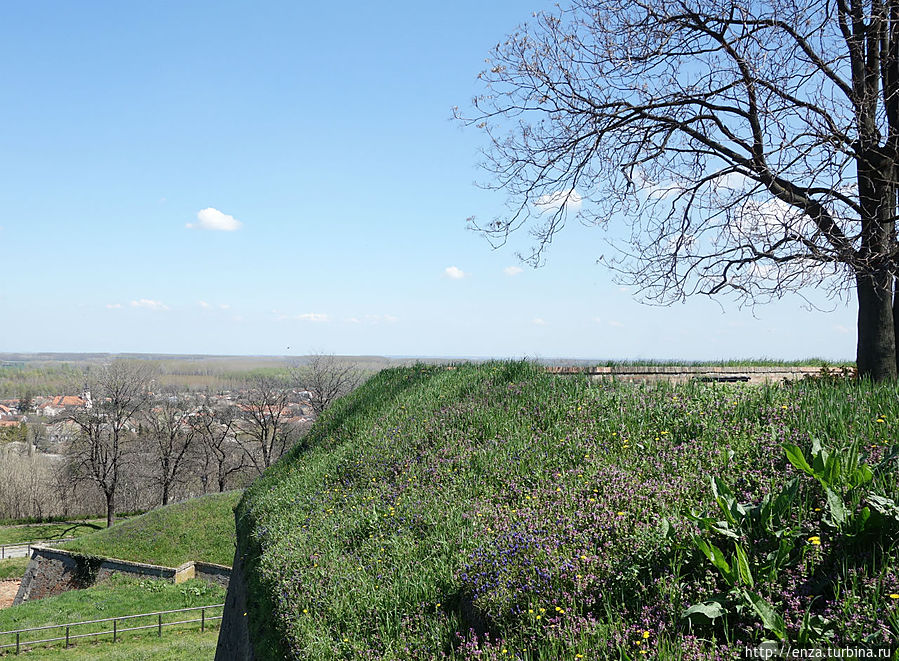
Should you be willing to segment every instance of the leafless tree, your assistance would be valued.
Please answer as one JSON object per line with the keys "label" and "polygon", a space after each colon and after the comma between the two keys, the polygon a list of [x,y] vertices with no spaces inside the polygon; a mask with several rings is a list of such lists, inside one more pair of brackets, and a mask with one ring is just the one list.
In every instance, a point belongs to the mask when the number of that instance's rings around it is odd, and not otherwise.
{"label": "leafless tree", "polygon": [[82,409],[69,416],[79,427],[79,433],[69,445],[68,451],[74,474],[77,478],[91,481],[100,489],[105,499],[108,526],[112,526],[115,520],[116,508],[116,495],[125,461],[133,449],[134,432],[139,415],[143,411],[148,399],[148,389],[151,374],[147,367],[138,363],[116,361],[101,368],[92,376],[90,386],[94,402],[90,409]]}
{"label": "leafless tree", "polygon": [[289,407],[291,389],[282,380],[266,377],[256,377],[239,403],[239,413],[235,421],[236,440],[243,450],[247,459],[260,474],[280,457],[288,447],[295,433],[294,426],[287,420],[291,417]]}
{"label": "leafless tree", "polygon": [[191,407],[176,394],[172,392],[164,395],[156,400],[151,408],[144,413],[143,420],[145,425],[144,442],[147,451],[152,480],[157,483],[161,494],[161,506],[169,504],[173,488],[183,477],[195,438],[195,428],[188,422],[192,411]]}
{"label": "leafless tree", "polygon": [[740,301],[755,303],[813,286],[837,296],[854,291],[858,300],[857,362],[860,373],[878,380],[895,378],[899,300],[896,225],[899,148],[899,0],[572,0],[572,5],[539,15],[497,46],[480,77],[485,86],[468,120],[485,130],[490,139],[483,164],[490,176],[489,185],[509,192],[510,213],[487,223],[471,222],[498,244],[525,225],[535,237],[534,250],[524,258],[539,265],[550,241],[573,214],[586,223],[609,227],[612,252],[604,260],[648,300],[668,303],[692,294],[734,293]]}
{"label": "leafless tree", "polygon": [[204,464],[200,477],[205,494],[210,474],[214,475],[218,491],[224,492],[231,477],[247,468],[246,457],[244,451],[234,452],[235,419],[232,409],[213,406],[208,400],[189,420],[199,440]]}
{"label": "leafless tree", "polygon": [[355,389],[362,380],[361,372],[353,362],[341,361],[331,354],[320,354],[314,354],[307,365],[293,370],[294,378],[299,388],[305,389],[309,394],[313,411],[317,415],[321,414],[333,401]]}

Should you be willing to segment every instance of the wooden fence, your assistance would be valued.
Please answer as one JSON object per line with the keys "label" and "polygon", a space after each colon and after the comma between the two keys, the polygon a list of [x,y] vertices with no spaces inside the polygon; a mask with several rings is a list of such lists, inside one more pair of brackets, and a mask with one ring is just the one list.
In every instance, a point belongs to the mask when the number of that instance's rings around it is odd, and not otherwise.
{"label": "wooden fence", "polygon": [[[67,649],[73,640],[110,635],[115,643],[121,634],[126,632],[155,629],[158,636],[162,636],[163,627],[170,627],[187,624],[200,623],[201,632],[205,630],[207,623],[216,620],[222,620],[223,614],[207,615],[207,611],[224,608],[224,604],[212,605],[146,613],[70,623],[29,628],[0,632],[0,642],[9,639],[10,643],[0,644],[0,650],[14,648],[16,655],[29,646],[49,643],[64,642]],[[200,617],[173,621],[164,621],[163,615],[200,612]],[[100,631],[79,633],[77,628],[100,624],[108,627],[111,622],[111,630],[102,626]],[[26,640],[27,635],[35,632],[48,632],[37,635],[50,635],[51,637]],[[138,618],[156,618],[151,624],[137,624]],[[134,624],[134,626],[119,627],[119,623]]]}

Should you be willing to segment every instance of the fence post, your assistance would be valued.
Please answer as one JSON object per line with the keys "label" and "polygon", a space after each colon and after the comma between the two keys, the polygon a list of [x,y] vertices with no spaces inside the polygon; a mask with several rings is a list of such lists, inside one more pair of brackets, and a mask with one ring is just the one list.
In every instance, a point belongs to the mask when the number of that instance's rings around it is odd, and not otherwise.
{"label": "fence post", "polygon": [[16,654],[17,656],[20,652],[20,634],[18,631],[16,634]]}
{"label": "fence post", "polygon": [[158,616],[158,637],[161,637],[162,633],[162,616],[161,612]]}
{"label": "fence post", "polygon": [[70,627],[66,625],[65,644],[65,648],[69,648]]}
{"label": "fence post", "polygon": [[113,619],[113,642],[115,643],[117,640],[117,620]]}
{"label": "fence post", "polygon": [[205,631],[205,609],[204,607],[201,611],[201,633]]}

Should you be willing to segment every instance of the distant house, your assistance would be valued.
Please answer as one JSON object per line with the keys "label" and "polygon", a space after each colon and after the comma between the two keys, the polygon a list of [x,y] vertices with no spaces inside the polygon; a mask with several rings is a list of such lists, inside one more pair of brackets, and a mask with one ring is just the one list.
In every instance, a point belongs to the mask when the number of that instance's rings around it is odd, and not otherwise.
{"label": "distant house", "polygon": [[49,417],[55,417],[63,413],[66,413],[81,409],[91,409],[91,401],[89,392],[85,392],[85,396],[63,395],[52,397],[49,401],[38,406],[37,409],[43,415]]}
{"label": "distant house", "polygon": [[0,404],[0,420],[7,418],[13,415],[15,415],[16,411],[10,407],[2,404]]}

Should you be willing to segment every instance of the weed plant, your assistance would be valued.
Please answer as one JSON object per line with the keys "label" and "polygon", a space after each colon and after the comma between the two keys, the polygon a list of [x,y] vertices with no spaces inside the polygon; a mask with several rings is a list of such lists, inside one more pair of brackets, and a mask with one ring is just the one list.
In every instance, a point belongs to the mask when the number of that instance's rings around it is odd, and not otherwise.
{"label": "weed plant", "polygon": [[324,413],[305,440],[249,489],[238,507],[239,545],[248,579],[250,627],[258,659],[733,659],[766,640],[798,644],[896,646],[899,641],[899,492],[896,478],[899,387],[845,379],[808,380],[791,385],[682,384],[629,385],[550,375],[525,362],[444,368],[424,367],[386,370]]}

